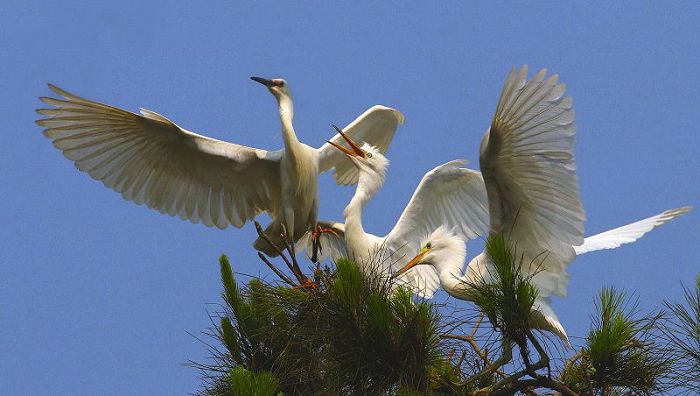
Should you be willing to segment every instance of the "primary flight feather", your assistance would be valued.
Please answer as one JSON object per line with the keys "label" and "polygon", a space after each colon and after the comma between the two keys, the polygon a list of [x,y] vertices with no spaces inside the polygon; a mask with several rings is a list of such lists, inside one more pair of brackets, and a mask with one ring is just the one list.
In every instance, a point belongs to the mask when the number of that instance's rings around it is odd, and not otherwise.
{"label": "primary flight feather", "polygon": [[[47,117],[37,121],[53,144],[82,171],[119,193],[126,199],[183,219],[223,229],[230,225],[241,227],[249,220],[264,212],[268,212],[273,222],[265,229],[270,239],[279,244],[283,223],[288,231],[288,238],[296,242],[307,230],[316,228],[318,204],[318,173],[335,168],[335,178],[339,184],[351,184],[357,181],[357,171],[344,156],[327,143],[322,148],[313,148],[299,141],[293,127],[293,104],[288,85],[283,79],[251,78],[266,86],[277,100],[284,142],[283,150],[268,151],[213,139],[184,129],[162,115],[144,109],[138,114],[80,97],[50,84],[50,89],[63,98],[41,97],[43,102],[54,107],[36,111]],[[395,109],[377,105],[370,108],[344,129],[347,134],[376,145],[385,152],[399,123],[403,123],[403,115]],[[259,238],[254,247],[271,255],[276,252]]]}

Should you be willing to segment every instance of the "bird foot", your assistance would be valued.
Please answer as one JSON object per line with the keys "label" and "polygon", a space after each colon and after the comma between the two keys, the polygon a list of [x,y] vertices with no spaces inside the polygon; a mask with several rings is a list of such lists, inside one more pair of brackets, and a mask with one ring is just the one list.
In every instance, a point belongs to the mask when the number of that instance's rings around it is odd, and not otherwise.
{"label": "bird foot", "polygon": [[335,235],[336,237],[340,237],[339,236],[334,229],[330,228],[325,228],[318,224],[311,237],[312,239],[312,248],[313,250],[311,260],[313,263],[317,263],[318,259],[318,252],[322,253],[322,247],[320,241],[320,236],[324,233]]}
{"label": "bird foot", "polygon": [[318,286],[314,281],[310,279],[306,279],[304,282],[298,285],[293,287],[293,289],[313,290],[317,290]]}

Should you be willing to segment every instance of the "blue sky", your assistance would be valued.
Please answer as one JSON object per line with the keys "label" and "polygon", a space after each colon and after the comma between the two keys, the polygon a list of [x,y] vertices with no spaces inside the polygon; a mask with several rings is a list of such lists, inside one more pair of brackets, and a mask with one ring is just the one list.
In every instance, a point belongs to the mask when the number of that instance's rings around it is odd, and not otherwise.
{"label": "blue sky", "polygon": [[[503,80],[513,65],[529,64],[533,72],[543,66],[560,75],[574,99],[578,128],[577,158],[581,191],[588,218],[587,233],[594,233],[682,205],[695,205],[696,211],[649,234],[637,244],[581,257],[572,266],[569,296],[554,303],[570,335],[585,336],[596,290],[608,284],[636,292],[643,308],[657,307],[663,298],[679,299],[679,282],[689,283],[700,269],[698,218],[700,164],[698,149],[700,86],[699,5],[688,2],[646,4],[601,2],[594,6],[544,1],[538,4],[444,3],[433,7],[375,2],[349,7],[316,2],[297,8],[290,3],[220,4],[204,7],[135,2],[80,3],[67,1],[44,4],[7,0],[0,3],[0,47],[3,52],[0,178],[0,383],[5,394],[186,394],[201,386],[195,370],[182,366],[189,360],[205,360],[206,348],[186,332],[198,333],[210,324],[207,314],[220,301],[217,256],[226,252],[238,272],[271,277],[250,246],[256,235],[252,226],[222,231],[181,221],[126,201],[76,169],[49,142],[34,123],[39,96],[50,94],[45,84],[49,81],[83,96],[133,110],[145,107],[166,115],[186,128],[221,139],[267,149],[279,149],[282,143],[274,98],[248,76],[284,77],[289,81],[295,102],[295,124],[300,140],[318,147],[332,134],[330,123],[346,124],[374,103],[399,108],[406,116],[387,155],[391,161],[386,185],[366,210],[365,229],[382,235],[391,228],[424,172],[453,158],[468,158],[478,167],[478,143],[492,116]],[[336,186],[329,175],[321,176],[321,218],[339,219],[354,189]]]}

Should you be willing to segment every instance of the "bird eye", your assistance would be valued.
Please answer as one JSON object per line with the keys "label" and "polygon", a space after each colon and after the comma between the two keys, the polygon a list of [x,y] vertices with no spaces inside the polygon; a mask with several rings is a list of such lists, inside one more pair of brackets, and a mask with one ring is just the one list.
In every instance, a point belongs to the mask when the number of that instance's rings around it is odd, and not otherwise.
{"label": "bird eye", "polygon": [[425,246],[426,249],[431,249],[432,247],[432,245],[429,241]]}
{"label": "bird eye", "polygon": [[372,158],[372,154],[368,152],[365,153],[366,158]]}

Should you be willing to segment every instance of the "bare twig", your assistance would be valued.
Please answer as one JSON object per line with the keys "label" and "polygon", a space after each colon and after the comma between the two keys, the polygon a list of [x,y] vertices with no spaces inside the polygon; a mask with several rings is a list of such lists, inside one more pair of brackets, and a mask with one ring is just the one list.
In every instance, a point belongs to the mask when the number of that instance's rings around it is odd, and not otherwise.
{"label": "bare twig", "polygon": [[308,283],[309,280],[304,274],[301,270],[297,260],[295,250],[294,243],[290,243],[288,237],[288,233],[285,225],[282,222],[282,240],[285,246],[285,248],[289,254],[291,259],[295,274],[296,276],[301,278],[299,282]]}
{"label": "bare twig", "polygon": [[[482,351],[472,336],[467,336],[452,334],[442,334],[441,337],[444,338],[455,339],[467,342],[475,352],[483,361],[487,366],[491,366],[493,363],[489,360],[487,355]],[[506,373],[499,369],[497,369],[496,372],[500,377],[507,377]],[[499,365],[499,367],[503,365]]]}
{"label": "bare twig", "polygon": [[482,312],[476,322],[469,337],[472,338],[474,337],[484,317],[484,313]]}
{"label": "bare twig", "polygon": [[[259,222],[256,221],[255,223],[256,230],[259,236],[268,243],[269,246],[280,256],[281,256],[287,266],[297,279],[300,285],[305,282],[306,278],[298,268],[297,264],[296,269],[292,262],[288,259],[281,248],[274,243],[264,231],[261,226]],[[296,259],[293,255],[292,257],[295,263]],[[284,238],[286,242],[286,232]]]}
{"label": "bare twig", "polygon": [[466,350],[462,350],[462,352],[460,358],[455,366],[455,369],[458,373],[461,368],[461,366],[466,356]]}
{"label": "bare twig", "polygon": [[565,362],[563,366],[561,374],[559,376],[560,379],[564,379],[568,373],[568,372],[577,361],[582,358],[584,353],[583,349],[581,349]]}
{"label": "bare twig", "polygon": [[258,255],[261,260],[280,278],[286,283],[290,285],[291,286],[297,286],[293,281],[277,268],[273,265],[263,253],[259,252],[258,251]]}
{"label": "bare twig", "polygon": [[512,347],[509,341],[505,340],[502,340],[502,344],[503,352],[502,356],[482,370],[482,371],[472,376],[461,382],[457,383],[458,386],[462,386],[471,383],[475,382],[481,378],[485,376],[489,375],[494,372],[498,372],[499,368],[511,361],[512,357]]}
{"label": "bare twig", "polygon": [[540,375],[535,378],[520,380],[514,383],[513,387],[506,389],[499,389],[492,392],[489,394],[494,396],[511,395],[518,391],[524,391],[532,387],[542,387],[557,391],[559,394],[567,396],[578,396],[578,394],[574,392],[561,382]]}

